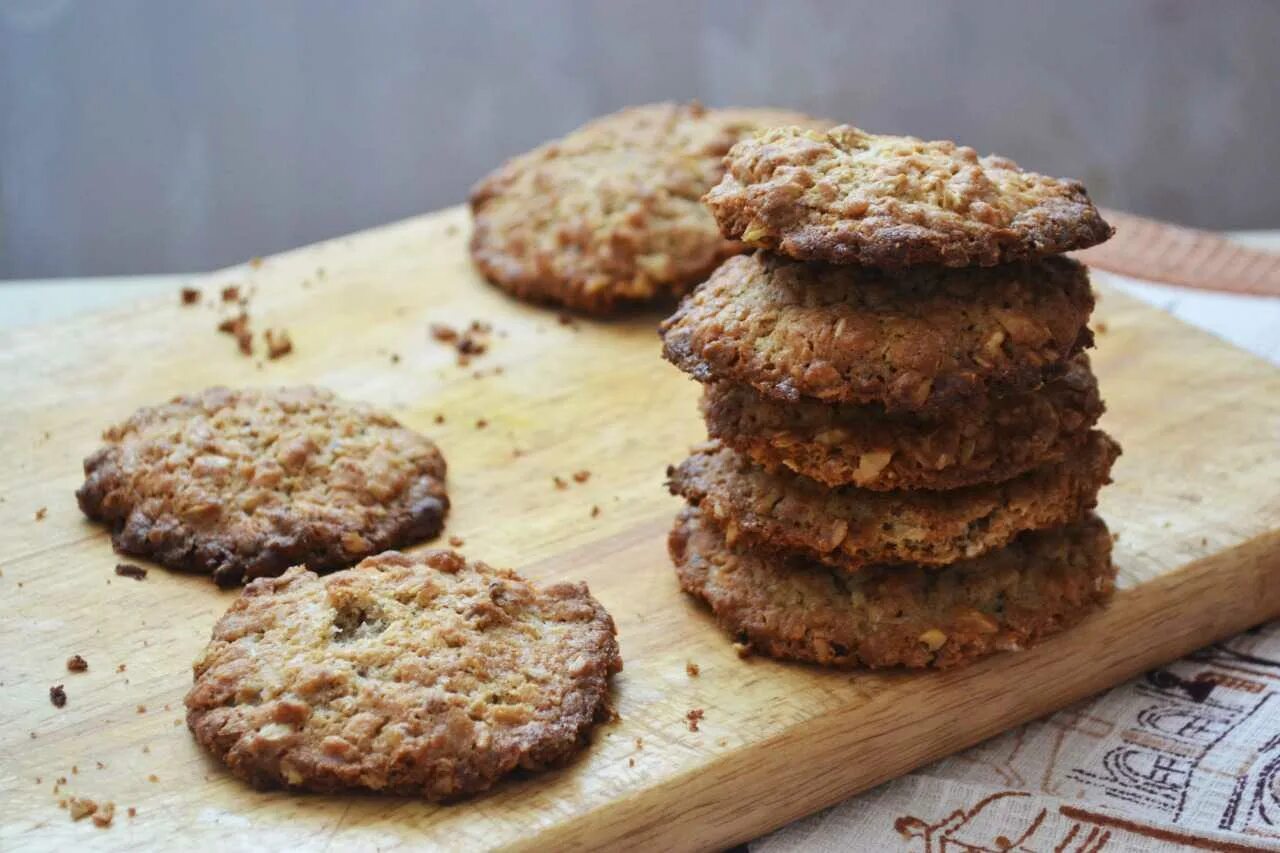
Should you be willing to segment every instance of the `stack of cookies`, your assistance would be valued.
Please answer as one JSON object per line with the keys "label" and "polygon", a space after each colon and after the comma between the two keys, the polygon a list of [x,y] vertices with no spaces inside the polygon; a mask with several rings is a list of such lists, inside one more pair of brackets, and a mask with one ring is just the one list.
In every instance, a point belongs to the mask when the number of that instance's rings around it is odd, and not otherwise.
{"label": "stack of cookies", "polygon": [[1013,162],[949,143],[874,135],[844,125],[825,132],[781,126],[737,144],[726,157],[726,176],[704,199],[725,235],[758,250],[726,260],[662,326],[665,357],[704,384],[703,411],[712,440],[668,473],[670,489],[687,500],[669,540],[682,588],[705,601],[746,650],[839,666],[950,667],[1001,649],[1016,649],[1070,626],[1107,598],[1114,586],[1110,532],[1091,511],[1120,449],[1106,434],[1093,428],[1104,408],[1086,355],[1093,298],[1086,269],[1061,253],[1100,243],[1113,233],[1079,184],[1023,171]]}

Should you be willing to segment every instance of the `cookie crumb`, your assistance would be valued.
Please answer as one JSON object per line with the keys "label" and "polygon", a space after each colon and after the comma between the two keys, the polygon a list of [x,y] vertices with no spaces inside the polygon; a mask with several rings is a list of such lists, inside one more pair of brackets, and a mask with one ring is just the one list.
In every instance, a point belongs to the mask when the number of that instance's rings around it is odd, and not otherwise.
{"label": "cookie crumb", "polygon": [[750,644],[746,642],[734,642],[733,647],[735,652],[740,659],[745,659],[752,656],[752,649]]}
{"label": "cookie crumb", "polygon": [[449,537],[448,541],[451,547],[458,548],[462,547],[465,543],[465,541],[462,537],[455,535]]}
{"label": "cookie crumb", "polygon": [[628,766],[631,767],[635,767],[635,761],[634,757],[630,757],[629,759],[628,757]]}
{"label": "cookie crumb", "polygon": [[700,674],[700,669],[699,665],[691,661],[686,663],[686,672],[689,677],[698,677]]}
{"label": "cookie crumb", "polygon": [[127,808],[127,813],[126,811],[128,817],[132,818],[137,816],[137,809],[131,806]]}
{"label": "cookie crumb", "polygon": [[252,333],[250,327],[248,313],[242,310],[237,316],[223,320],[217,327],[218,331],[231,335],[236,339],[239,352],[250,358],[253,354]]}
{"label": "cookie crumb", "polygon": [[268,359],[274,360],[293,352],[293,343],[287,330],[267,329],[263,336],[266,342]]}
{"label": "cookie crumb", "polygon": [[137,714],[145,714],[147,710],[145,705],[139,704],[136,709]]}
{"label": "cookie crumb", "polygon": [[580,484],[586,483],[591,478],[591,472],[586,469],[575,472],[572,476],[574,481]]}
{"label": "cookie crumb", "polygon": [[568,482],[558,475],[554,475],[553,478],[553,483],[556,490],[564,490],[568,488]]}
{"label": "cookie crumb", "polygon": [[88,667],[87,661],[80,654],[76,654],[66,660],[66,667],[69,671],[78,673],[87,671]]}
{"label": "cookie crumb", "polygon": [[250,267],[256,269],[260,268],[263,264],[263,259],[260,257],[252,257],[248,263]]}
{"label": "cookie crumb", "polygon": [[240,288],[236,285],[229,285],[222,288],[221,293],[221,300],[224,302],[237,302],[240,298]]}
{"label": "cookie crumb", "polygon": [[439,425],[445,423],[446,419],[444,414],[436,414],[433,420],[435,424]]}
{"label": "cookie crumb", "polygon": [[689,732],[699,732],[699,722],[703,719],[705,713],[703,709],[699,708],[694,708],[687,712],[686,716]]}
{"label": "cookie crumb", "polygon": [[63,708],[67,702],[67,696],[63,685],[57,685],[49,687],[49,695],[51,703],[57,708]]}
{"label": "cookie crumb", "polygon": [[579,325],[576,318],[567,313],[562,312],[557,315],[557,320],[560,325],[567,327],[575,331],[578,329]]}
{"label": "cookie crumb", "polygon": [[98,809],[98,804],[92,799],[73,796],[68,799],[69,813],[73,821],[78,821],[86,817],[94,814]]}
{"label": "cookie crumb", "polygon": [[459,336],[457,331],[448,325],[441,323],[432,323],[429,328],[430,335],[434,340],[444,343],[451,343],[457,340]]}
{"label": "cookie crumb", "polygon": [[122,673],[126,671],[126,663],[122,663],[117,666],[116,673]]}
{"label": "cookie crumb", "polygon": [[[147,577],[147,569],[135,564],[127,563],[121,563],[116,565],[114,574],[140,581]],[[123,663],[118,671],[123,671]]]}
{"label": "cookie crumb", "polygon": [[594,505],[591,507],[590,516],[592,518],[597,518],[601,514],[601,510],[598,505]]}
{"label": "cookie crumb", "polygon": [[147,778],[149,782],[154,783],[159,783],[159,777],[155,774],[149,774]]}
{"label": "cookie crumb", "polygon": [[201,297],[201,291],[196,288],[190,287],[183,287],[180,292],[181,298],[181,304],[185,306],[195,304],[199,302]]}
{"label": "cookie crumb", "polygon": [[397,353],[390,353],[390,360],[392,364],[398,364],[401,360],[401,356]]}
{"label": "cookie crumb", "polygon": [[115,806],[113,802],[108,801],[98,808],[96,812],[92,816],[93,824],[99,828],[106,828],[110,826],[113,820],[115,811]]}
{"label": "cookie crumb", "polygon": [[1099,335],[1107,334],[1108,326],[1105,321],[1098,320],[1093,325],[1094,331]]}
{"label": "cookie crumb", "polygon": [[644,747],[644,742],[642,737],[635,737],[635,746],[637,750],[642,750]]}
{"label": "cookie crumb", "polygon": [[36,521],[43,521],[47,516],[47,507],[41,507],[35,511],[34,517]]}
{"label": "cookie crumb", "polygon": [[487,428],[488,424],[487,420],[483,418],[477,420],[475,425],[477,429],[483,429]]}

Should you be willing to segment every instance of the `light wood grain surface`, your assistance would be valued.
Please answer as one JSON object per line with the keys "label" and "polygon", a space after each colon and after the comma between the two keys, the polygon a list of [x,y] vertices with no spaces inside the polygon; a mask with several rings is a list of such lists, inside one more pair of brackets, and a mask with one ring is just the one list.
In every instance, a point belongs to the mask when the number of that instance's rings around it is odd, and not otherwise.
{"label": "light wood grain surface", "polygon": [[[169,843],[225,849],[428,846],[711,848],[742,840],[1280,613],[1280,370],[1101,285],[1096,368],[1111,409],[1103,423],[1126,447],[1100,509],[1117,532],[1121,590],[1110,609],[1040,647],[943,674],[854,674],[738,658],[707,614],[679,593],[665,553],[665,533],[679,503],[662,489],[665,467],[703,436],[695,385],[658,358],[657,311],[610,323],[561,325],[553,313],[513,303],[478,280],[465,258],[466,217],[455,209],[214,274],[204,281],[205,305],[181,308],[176,295],[49,326],[0,334],[0,383],[7,406],[0,430],[0,587],[7,605],[0,642],[0,849],[49,849],[85,844],[114,850]],[[205,385],[313,382],[390,407],[407,423],[436,437],[449,458],[453,510],[446,533],[465,538],[464,552],[546,581],[582,577],[617,618],[626,668],[614,685],[621,720],[603,728],[581,759],[563,770],[511,781],[477,800],[445,807],[375,796],[326,797],[252,792],[200,753],[181,722],[192,661],[231,596],[205,580],[154,569],[142,583],[117,577],[106,533],[81,519],[72,495],[100,429],[139,406]],[[254,325],[289,328],[296,353],[259,367],[216,331],[216,288],[229,281],[252,287]],[[494,323],[493,350],[464,367],[426,332],[431,321],[462,325],[474,318]],[[68,793],[116,802],[119,812],[109,830],[72,822],[57,800]],[[583,468],[590,481],[558,491],[552,480]],[[65,683],[69,702],[61,711],[49,704],[48,687]],[[63,662],[77,652],[90,662],[87,674],[69,674]],[[689,732],[684,717],[692,707],[706,710],[699,732]]]}

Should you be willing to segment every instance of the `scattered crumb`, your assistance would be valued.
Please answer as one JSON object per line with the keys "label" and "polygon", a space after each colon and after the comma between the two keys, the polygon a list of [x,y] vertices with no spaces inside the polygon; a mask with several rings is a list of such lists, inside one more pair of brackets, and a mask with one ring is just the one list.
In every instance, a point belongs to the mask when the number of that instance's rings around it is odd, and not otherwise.
{"label": "scattered crumb", "polygon": [[96,764],[97,769],[106,769],[106,765],[103,762],[99,761],[95,761],[95,766]]}
{"label": "scattered crumb", "polygon": [[692,661],[686,663],[686,672],[689,677],[698,677],[700,674],[700,666]]}
{"label": "scattered crumb", "polygon": [[642,737],[635,737],[635,746],[637,750],[642,750],[644,747],[644,742]]}
{"label": "scattered crumb", "polygon": [[237,316],[223,320],[217,327],[218,331],[235,336],[239,351],[246,356],[253,356],[252,334],[249,324],[248,313],[242,310]]}
{"label": "scattered crumb", "polygon": [[434,418],[434,423],[439,425],[445,423],[446,419],[444,414],[437,414]]}
{"label": "scattered crumb", "polygon": [[477,429],[483,429],[487,428],[488,424],[487,420],[483,418],[477,420],[475,425]]}
{"label": "scattered crumb", "polygon": [[393,364],[398,364],[401,360],[401,356],[397,353],[390,353],[390,362]]}
{"label": "scattered crumb", "polygon": [[69,812],[73,821],[77,821],[87,816],[93,815],[98,809],[98,804],[92,799],[72,796],[68,801]]}
{"label": "scattered crumb", "polygon": [[49,688],[49,692],[50,700],[56,708],[61,708],[65,706],[67,702],[67,697],[63,685],[56,685]]}
{"label": "scattered crumb", "polygon": [[453,223],[451,223],[445,226],[444,232],[446,236],[454,236],[458,233],[459,229],[457,225]]}
{"label": "scattered crumb", "polygon": [[[127,563],[121,563],[116,565],[114,574],[140,581],[147,577],[147,569],[135,564]],[[123,665],[119,671],[123,671]]]}
{"label": "scattered crumb", "polygon": [[149,745],[144,745],[141,751],[145,754],[149,754],[150,750]]}
{"label": "scattered crumb", "polygon": [[568,488],[568,482],[556,474],[553,478],[554,487],[558,490],[564,490]]}
{"label": "scattered crumb", "polygon": [[154,783],[159,783],[159,777],[155,774],[151,774],[147,777],[149,782]]}
{"label": "scattered crumb", "polygon": [[113,820],[115,811],[115,806],[113,802],[105,802],[92,817],[94,825],[100,828],[106,828],[110,826]]}
{"label": "scattered crumb", "polygon": [[557,315],[557,320],[560,325],[565,326],[576,331],[579,326],[576,318],[566,313],[561,313]]}
{"label": "scattered crumb", "polygon": [[137,714],[145,714],[147,710],[145,705],[139,704],[136,709]]}
{"label": "scattered crumb", "polygon": [[628,760],[628,766],[630,767],[634,767],[635,765],[635,761],[634,757],[630,757]]}
{"label": "scattered crumb", "polygon": [[450,343],[456,341],[459,336],[457,331],[448,325],[440,323],[432,323],[429,328],[429,332],[434,340],[444,343]]}
{"label": "scattered crumb", "polygon": [[126,671],[126,663],[122,663],[117,666],[116,673],[122,673]]}
{"label": "scattered crumb", "polygon": [[34,515],[35,521],[43,521],[47,516],[47,507],[41,507],[35,511]]}
{"label": "scattered crumb", "polygon": [[127,816],[131,818],[136,817],[137,813],[137,809],[131,806],[127,808]]}
{"label": "scattered crumb", "polygon": [[221,293],[221,298],[223,302],[237,302],[240,298],[240,288],[236,285],[229,285],[222,288]]}
{"label": "scattered crumb", "polygon": [[1207,537],[1202,537],[1201,540],[1201,546],[1207,546]]}
{"label": "scattered crumb", "polygon": [[263,259],[260,257],[252,257],[248,263],[250,267],[255,269],[260,268],[263,264]]}
{"label": "scattered crumb", "polygon": [[590,512],[590,516],[593,518],[597,518],[601,513],[601,508],[597,505],[593,505]]}
{"label": "scattered crumb", "polygon": [[80,654],[76,654],[66,660],[66,667],[69,671],[78,673],[87,671],[88,667],[87,661]]}
{"label": "scattered crumb", "polygon": [[180,292],[182,305],[192,305],[198,303],[201,297],[201,291],[192,287],[183,287]]}
{"label": "scattered crumb", "polygon": [[699,732],[699,722],[703,719],[705,713],[703,709],[696,708],[688,711],[686,715],[688,726],[690,732]]}
{"label": "scattered crumb", "polygon": [[1099,335],[1106,334],[1108,330],[1107,324],[1103,321],[1099,320],[1094,323],[1093,326],[1094,331]]}
{"label": "scattered crumb", "polygon": [[746,659],[752,655],[751,644],[744,642],[736,642],[732,645],[739,658]]}
{"label": "scattered crumb", "polygon": [[512,458],[515,459],[521,458],[528,452],[520,448],[512,448]]}
{"label": "scattered crumb", "polygon": [[451,547],[457,548],[461,547],[465,544],[465,540],[462,537],[455,535],[449,537],[448,541]]}
{"label": "scattered crumb", "polygon": [[573,480],[580,484],[585,483],[591,478],[591,472],[587,470],[580,470],[572,475]]}
{"label": "scattered crumb", "polygon": [[71,769],[72,774],[74,775],[78,775],[78,765],[73,765]]}
{"label": "scattered crumb", "polygon": [[266,342],[268,359],[275,360],[294,351],[290,334],[285,330],[267,329],[263,336]]}

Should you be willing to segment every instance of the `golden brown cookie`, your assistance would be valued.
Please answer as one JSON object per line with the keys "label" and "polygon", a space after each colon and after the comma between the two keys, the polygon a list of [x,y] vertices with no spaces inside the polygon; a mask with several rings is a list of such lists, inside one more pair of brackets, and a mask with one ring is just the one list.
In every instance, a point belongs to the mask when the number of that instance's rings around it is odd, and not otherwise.
{"label": "golden brown cookie", "polygon": [[1096,505],[1098,491],[1105,483],[1121,448],[1101,431],[1095,431],[1084,445],[1063,462],[1045,466],[999,484],[980,485],[949,491],[872,491],[851,487],[833,489],[788,471],[770,473],[730,449],[711,441],[669,472],[669,489],[700,508],[705,520],[724,530],[728,543],[796,552],[849,573],[879,564],[913,564],[938,568],[1000,548],[1024,532],[1059,526],[1077,518]]}
{"label": "golden brown cookie", "polygon": [[682,301],[678,311],[661,325],[665,357],[701,382],[726,381],[752,386],[763,395],[791,403],[806,397],[828,402],[879,403],[892,412],[934,413],[983,396],[1028,391],[1065,371],[1069,358],[1093,342],[1086,324],[1094,303],[1086,268],[1064,257],[983,269],[946,270],[938,267],[916,269],[899,276],[856,267],[801,263],[759,252],[726,260],[708,280]]}
{"label": "golden brown cookie", "polygon": [[763,109],[708,109],[699,105],[662,103],[630,108],[593,121],[563,137],[515,158],[476,184],[471,195],[474,228],[471,244],[472,259],[487,279],[519,297],[603,315],[621,306],[684,292],[703,279],[723,259],[744,249],[741,245],[723,238],[700,199],[723,175],[722,157],[738,139],[766,125],[811,121],[796,113]]}
{"label": "golden brown cookie", "polygon": [[1064,527],[1023,535],[1006,547],[937,572],[918,567],[887,567],[851,576],[799,558],[727,545],[719,531],[705,522],[696,508],[685,508],[669,537],[669,549],[683,590],[705,601],[727,631],[754,650],[769,656],[841,667],[952,667],[1000,650],[1017,650],[1076,623],[1111,596],[1115,574],[1110,558],[1111,538],[1103,521],[1092,515]]}
{"label": "golden brown cookie", "polygon": [[1081,445],[1104,409],[1086,354],[1074,357],[1065,374],[1036,390],[1004,397],[987,397],[933,418],[886,415],[880,405],[828,404],[806,400],[786,404],[766,398],[748,386],[717,382],[705,386],[701,406],[709,434],[770,470],[791,470],[832,487],[850,485],[873,490],[912,489],[949,489],[1010,479],[1039,465],[1059,462]]}
{"label": "golden brown cookie", "polygon": [[445,490],[446,463],[433,442],[372,407],[340,401],[327,391],[307,386],[264,390],[211,389],[141,410],[104,433],[105,445],[84,461],[86,480],[76,494],[81,508],[90,518],[110,524],[114,546],[122,552],[149,557],[171,568],[209,574],[224,587],[258,576],[275,575],[298,563],[318,571],[346,567],[377,551],[430,539],[440,532],[449,503]]}
{"label": "golden brown cookie", "polygon": [[987,266],[1048,256],[1096,245],[1113,234],[1079,182],[1057,179],[1022,170],[1013,161],[997,156],[979,157],[973,149],[945,141],[928,142],[911,137],[869,134],[846,124],[826,130],[796,127],[775,127],[736,144],[726,158],[726,176],[704,199],[726,237],[801,259],[893,269],[935,263],[950,267]]}
{"label": "golden brown cookie", "polygon": [[539,769],[561,763],[584,747],[592,723],[609,716],[608,679],[622,667],[612,619],[582,583],[535,587],[512,572],[469,561],[453,551],[430,550],[412,556],[390,551],[364,560],[356,568],[321,577],[297,566],[280,577],[254,580],[215,626],[210,644],[194,667],[194,685],[186,697],[188,725],[197,739],[239,777],[256,786],[329,791],[358,788],[442,801],[483,790],[517,768]]}

